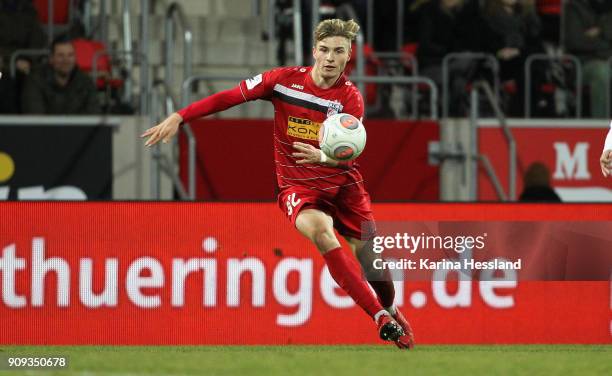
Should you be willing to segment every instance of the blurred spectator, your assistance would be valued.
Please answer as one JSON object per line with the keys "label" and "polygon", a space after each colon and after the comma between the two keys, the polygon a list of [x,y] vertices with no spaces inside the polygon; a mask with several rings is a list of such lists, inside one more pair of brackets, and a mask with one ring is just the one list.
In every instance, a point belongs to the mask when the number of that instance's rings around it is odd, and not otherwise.
{"label": "blurred spectator", "polygon": [[609,1],[601,0],[572,0],[566,5],[565,28],[565,42],[568,53],[575,54],[581,59],[584,84],[589,86],[590,90],[591,116],[597,118],[603,118],[607,117],[606,106],[606,100],[608,99],[607,84],[610,80],[610,73],[607,60],[612,56],[612,15]]}
{"label": "blurred spectator", "polygon": [[2,57],[0,55],[0,114],[11,114],[19,112],[18,106],[17,93],[15,80],[11,77],[10,78],[9,70]]}
{"label": "blurred spectator", "polygon": [[[461,0],[433,0],[427,4],[423,5],[422,15],[420,19],[418,37],[418,50],[417,55],[419,63],[420,74],[430,78],[440,86],[442,83],[442,62],[445,55],[454,52],[478,51],[482,48],[481,37],[481,31],[482,19],[479,14],[477,2],[473,2]],[[466,85],[471,79],[477,68],[477,64],[473,61],[463,60],[453,60],[449,66],[449,77],[450,103],[454,104],[450,108],[450,115],[463,115],[461,104],[467,102]]]}
{"label": "blurred spectator", "polygon": [[523,97],[525,80],[525,71],[524,64],[528,55],[543,52],[542,43],[540,39],[541,23],[536,13],[533,0],[487,0],[484,10],[484,16],[491,31],[488,35],[487,45],[489,50],[497,57],[500,65],[500,77],[501,81],[515,80],[518,95],[513,95],[510,101],[509,112],[511,116],[524,116],[524,101]]}
{"label": "blurred spectator", "polygon": [[397,21],[397,5],[396,1],[380,1],[375,3],[373,20],[374,30],[373,41],[375,51],[383,52],[388,51],[396,51],[397,49],[396,33]]}
{"label": "blurred spectator", "polygon": [[34,72],[27,78],[22,95],[22,108],[24,113],[37,114],[96,114],[101,112],[95,86],[90,77],[78,69],[76,62],[74,46],[68,38],[58,38],[52,44],[49,64]]}
{"label": "blurred spectator", "polygon": [[422,12],[426,4],[433,0],[405,0],[404,25],[404,31],[403,38],[404,36],[403,44],[405,45],[409,43],[416,43],[418,40],[419,25],[421,17]]}
{"label": "blurred spectator", "polygon": [[[0,0],[0,57],[3,57],[6,65],[10,64],[10,57],[16,50],[23,49],[40,49],[45,48],[46,41],[46,37],[38,20],[36,11],[31,0]],[[31,70],[31,61],[24,57],[17,60],[17,70],[26,74]]]}
{"label": "blurred spectator", "polygon": [[550,171],[547,166],[540,162],[535,162],[530,165],[527,170],[524,177],[524,188],[519,199],[521,201],[544,202],[561,202],[561,199],[550,185]]}

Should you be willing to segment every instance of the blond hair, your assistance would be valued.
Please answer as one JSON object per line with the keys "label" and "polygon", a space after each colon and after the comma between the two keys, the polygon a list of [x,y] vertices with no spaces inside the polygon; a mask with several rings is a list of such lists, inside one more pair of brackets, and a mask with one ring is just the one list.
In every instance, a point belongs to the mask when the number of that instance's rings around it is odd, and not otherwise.
{"label": "blond hair", "polygon": [[347,38],[349,42],[355,39],[360,27],[353,19],[346,21],[339,19],[326,19],[328,20],[321,21],[314,30],[314,44],[326,38],[338,36]]}

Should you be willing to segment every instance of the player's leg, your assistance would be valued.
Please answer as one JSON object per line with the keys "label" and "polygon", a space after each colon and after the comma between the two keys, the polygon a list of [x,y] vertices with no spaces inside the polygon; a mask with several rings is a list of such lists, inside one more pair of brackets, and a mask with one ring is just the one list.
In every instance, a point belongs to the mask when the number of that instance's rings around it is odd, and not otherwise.
{"label": "player's leg", "polygon": [[312,241],[323,256],[332,277],[345,292],[363,309],[371,316],[378,325],[380,337],[385,340],[396,341],[404,333],[396,322],[390,318],[388,312],[384,309],[370,289],[367,282],[363,279],[359,268],[342,249],[339,242],[334,233],[332,217],[321,210],[309,208],[300,210],[295,221],[295,225],[299,232]]}
{"label": "player's leg", "polygon": [[400,349],[410,349],[414,347],[414,335],[411,327],[408,321],[394,304],[395,290],[391,276],[387,269],[382,270],[378,270],[373,267],[375,259],[379,257],[371,248],[371,241],[366,241],[348,236],[345,238],[349,244],[354,254],[361,264],[365,274],[368,278],[368,281],[375,291],[381,304],[387,310],[403,329],[404,335],[400,336],[395,342]]}
{"label": "player's leg", "polygon": [[408,322],[394,305],[395,289],[390,275],[387,270],[377,270],[374,266],[374,260],[379,256],[371,250],[371,241],[376,233],[376,227],[371,208],[370,196],[361,185],[354,185],[347,188],[336,200],[338,210],[335,215],[336,221],[335,225],[338,230],[347,240],[360,263],[370,283],[382,304],[402,327],[402,335],[394,341],[401,350],[413,347],[413,336],[411,328]]}
{"label": "player's leg", "polygon": [[388,270],[379,270],[373,267],[374,261],[381,256],[371,251],[371,243],[365,241],[372,238],[376,233],[376,227],[371,208],[370,197],[363,187],[359,186],[354,186],[347,189],[344,194],[339,196],[337,200],[338,213],[336,213],[337,223],[335,224],[338,230],[347,240],[352,249],[353,253],[359,261],[365,274],[367,279],[375,291],[381,304],[386,308],[392,307],[395,295],[395,289],[390,275]]}
{"label": "player's leg", "polygon": [[321,210],[312,208],[307,208],[300,211],[297,216],[295,223],[295,225],[299,232],[313,242],[321,254],[324,255],[330,251],[341,247],[339,242],[335,235],[333,227],[333,220],[330,215]]}
{"label": "player's leg", "polygon": [[393,313],[393,305],[395,297],[395,290],[390,273],[387,269],[378,269],[374,268],[374,261],[380,257],[380,255],[372,251],[371,242],[347,236],[345,238],[351,248],[353,253],[359,262],[368,281],[376,293],[381,304],[389,312]]}

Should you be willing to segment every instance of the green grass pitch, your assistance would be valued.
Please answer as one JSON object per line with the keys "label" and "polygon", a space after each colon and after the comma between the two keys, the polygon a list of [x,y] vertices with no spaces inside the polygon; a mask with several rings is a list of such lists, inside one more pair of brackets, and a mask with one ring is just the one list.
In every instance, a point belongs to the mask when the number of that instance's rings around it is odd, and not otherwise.
{"label": "green grass pitch", "polygon": [[69,367],[64,370],[54,370],[0,371],[0,375],[81,375],[85,376],[112,375],[175,375],[333,375],[497,375],[612,375],[612,345],[488,345],[418,346],[414,351],[399,351],[393,345],[367,346],[294,346],[0,346],[0,360],[9,356],[39,356],[64,355],[69,357]]}

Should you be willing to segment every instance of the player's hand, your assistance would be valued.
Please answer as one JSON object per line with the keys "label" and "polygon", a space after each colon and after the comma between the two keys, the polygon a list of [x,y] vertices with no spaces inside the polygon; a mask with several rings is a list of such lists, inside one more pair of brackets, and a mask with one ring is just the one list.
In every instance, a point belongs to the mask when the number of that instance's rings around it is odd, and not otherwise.
{"label": "player's hand", "polygon": [[159,124],[153,127],[146,130],[141,136],[140,138],[149,137],[147,141],[145,142],[145,146],[152,146],[161,140],[166,143],[176,134],[181,123],[184,119],[177,113],[173,113],[167,118]]}
{"label": "player's hand", "polygon": [[611,163],[612,165],[612,150],[605,150],[602,154],[600,160],[600,165],[602,173],[604,177],[609,177],[612,172]]}
{"label": "player's hand", "polygon": [[291,154],[297,158],[296,163],[300,164],[304,164],[308,163],[313,164],[321,162],[321,151],[315,147],[309,144],[298,142],[294,142],[293,147],[298,151]]}
{"label": "player's hand", "polygon": [[23,59],[18,59],[16,62],[16,68],[21,72],[27,75],[28,74],[29,74],[31,69],[31,65],[30,61]]}
{"label": "player's hand", "polygon": [[505,48],[500,49],[497,53],[498,58],[502,60],[509,60],[519,55],[520,54],[520,50],[516,48],[505,47]]}
{"label": "player's hand", "polygon": [[598,37],[601,33],[601,29],[598,27],[591,27],[585,31],[585,35],[588,37],[593,38]]}

